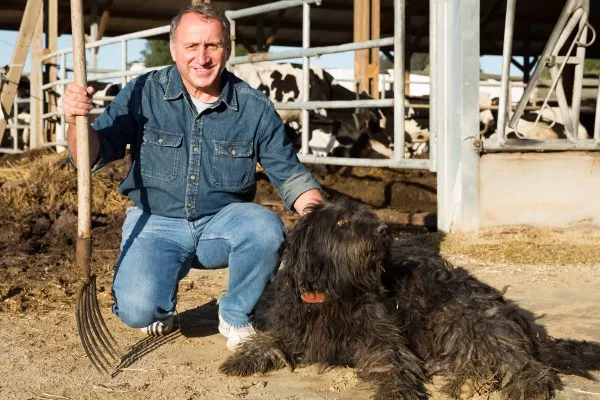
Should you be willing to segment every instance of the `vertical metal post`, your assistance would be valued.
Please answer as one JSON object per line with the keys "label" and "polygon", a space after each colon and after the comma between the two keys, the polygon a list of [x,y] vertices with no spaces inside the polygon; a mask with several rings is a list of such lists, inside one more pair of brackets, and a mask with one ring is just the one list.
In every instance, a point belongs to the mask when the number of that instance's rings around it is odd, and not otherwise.
{"label": "vertical metal post", "polygon": [[461,144],[460,163],[460,175],[461,195],[459,203],[456,225],[456,229],[470,231],[479,229],[480,220],[479,183],[480,178],[479,167],[481,142],[479,134],[479,88],[480,66],[480,0],[457,0],[460,4],[459,12],[460,18],[460,55],[456,57],[460,64],[459,68],[460,84],[460,113],[459,132]]}
{"label": "vertical metal post", "polygon": [[[310,129],[309,122],[309,110],[303,109],[301,113],[302,129],[302,137],[301,154],[305,155],[309,153],[309,145],[308,147]],[[307,49],[310,48],[310,5],[306,3],[303,6],[303,24],[302,39],[303,49]],[[310,59],[307,55],[302,57],[303,65],[303,78],[302,82],[303,92],[303,102],[308,102],[310,94]]]}
{"label": "vertical metal post", "polygon": [[405,133],[404,126],[405,122],[404,67],[404,60],[405,56],[404,52],[405,36],[405,0],[394,0],[394,100],[394,159],[399,160],[404,157],[405,141]]}
{"label": "vertical metal post", "polygon": [[599,84],[598,87],[597,95],[595,119],[594,130],[594,139],[597,144],[600,144],[600,74],[598,77]]}
{"label": "vertical metal post", "polygon": [[573,134],[574,138],[579,139],[589,139],[577,128],[579,127],[581,103],[582,92],[584,71],[584,64],[586,51],[586,47],[579,43],[585,44],[587,40],[587,35],[588,29],[586,25],[589,16],[586,12],[581,18],[579,24],[579,28],[582,32],[577,45],[576,54],[576,58],[580,60],[580,63],[575,66],[574,75],[572,101],[572,110]]}
{"label": "vertical metal post", "polygon": [[[56,139],[58,143],[65,141],[66,137],[66,122],[64,118],[64,113],[60,112],[60,123],[56,133],[57,136]],[[67,76],[66,57],[66,53],[62,53],[60,57],[60,70],[59,74],[61,82],[64,82]],[[61,100],[62,99],[65,91],[65,87],[64,83],[60,83],[56,88],[60,95]],[[57,145],[57,152],[61,153],[65,151],[66,147],[61,145]]]}
{"label": "vertical metal post", "polygon": [[434,47],[437,52],[432,69],[435,98],[436,125],[438,144],[438,230],[445,232],[456,229],[461,230],[474,230],[479,228],[479,152],[474,148],[479,141],[479,103],[478,99],[479,83],[479,0],[432,0],[432,10],[435,14],[434,38]]}
{"label": "vertical metal post", "polygon": [[[98,40],[98,34],[99,30],[98,23],[98,0],[91,0],[90,17],[91,17],[90,32],[91,41],[95,41]],[[98,52],[97,47],[96,49],[92,49],[91,54],[91,66],[94,70],[98,68],[98,58],[97,54]]]}
{"label": "vertical metal post", "polygon": [[125,72],[127,69],[127,42],[128,41],[125,40],[121,41],[121,74],[122,72],[121,79],[121,88],[125,87],[127,83],[127,77],[125,76]]}
{"label": "vertical metal post", "polygon": [[507,7],[505,21],[505,26],[503,46],[503,54],[501,78],[501,86],[498,112],[497,133],[498,142],[501,144],[505,144],[506,134],[506,124],[508,112],[508,107],[512,107],[512,104],[508,101],[510,88],[510,71],[512,55],[512,45],[513,37],[516,0],[507,0]]}
{"label": "vertical metal post", "polygon": [[[13,102],[13,115],[12,124],[15,125],[19,125],[18,116],[19,112],[18,107],[19,109],[19,105],[18,100],[20,100],[19,96],[18,95],[14,97]],[[19,128],[15,127],[10,128],[11,134],[12,139],[13,137],[13,149],[15,153],[19,152],[18,145],[18,132]]]}
{"label": "vertical metal post", "polygon": [[236,56],[235,48],[236,46],[236,22],[235,20],[230,18],[229,20],[230,22],[230,31],[231,45],[231,49],[230,58],[232,58]]}
{"label": "vertical metal post", "polygon": [[[429,144],[430,148],[429,156],[430,160],[430,170],[434,172],[437,171],[438,131],[438,124],[441,120],[438,116],[438,86],[438,67],[439,63],[438,59],[439,55],[440,47],[438,43],[439,37],[437,36],[439,7],[434,5],[435,0],[430,0],[429,17],[430,15],[429,36],[430,74],[430,110],[429,114],[430,132]],[[438,201],[438,210],[439,208],[439,199]]]}

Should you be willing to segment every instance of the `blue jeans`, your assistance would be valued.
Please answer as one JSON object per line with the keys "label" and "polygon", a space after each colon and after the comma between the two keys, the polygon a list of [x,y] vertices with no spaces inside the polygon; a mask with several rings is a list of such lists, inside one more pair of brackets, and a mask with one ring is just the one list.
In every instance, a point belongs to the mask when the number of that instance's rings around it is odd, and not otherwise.
{"label": "blue jeans", "polygon": [[235,203],[227,206],[217,213],[194,221],[159,216],[147,213],[135,207],[128,208],[123,226],[121,253],[116,270],[113,285],[114,306],[113,311],[124,323],[131,327],[140,328],[173,315],[176,306],[178,282],[187,275],[193,263],[201,268],[212,269],[229,267],[229,279],[227,291],[219,300],[219,314],[231,326],[242,326],[249,323],[255,306],[264,290],[273,278],[278,266],[286,232],[285,228],[276,214],[254,203]]}

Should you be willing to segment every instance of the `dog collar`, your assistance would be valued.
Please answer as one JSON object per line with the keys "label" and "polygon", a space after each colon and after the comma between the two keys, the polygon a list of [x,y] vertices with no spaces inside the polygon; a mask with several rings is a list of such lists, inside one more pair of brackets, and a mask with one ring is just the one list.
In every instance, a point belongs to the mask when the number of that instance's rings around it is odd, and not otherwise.
{"label": "dog collar", "polygon": [[303,292],[300,297],[304,302],[309,303],[322,303],[325,299],[325,293],[323,292]]}

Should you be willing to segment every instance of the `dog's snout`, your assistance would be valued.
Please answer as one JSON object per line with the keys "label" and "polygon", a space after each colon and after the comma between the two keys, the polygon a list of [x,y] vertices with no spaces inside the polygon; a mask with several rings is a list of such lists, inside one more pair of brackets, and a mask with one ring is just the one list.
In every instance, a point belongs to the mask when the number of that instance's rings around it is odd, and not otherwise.
{"label": "dog's snout", "polygon": [[387,225],[383,224],[382,224],[377,227],[377,233],[382,235],[386,235],[389,233],[388,229],[389,229]]}

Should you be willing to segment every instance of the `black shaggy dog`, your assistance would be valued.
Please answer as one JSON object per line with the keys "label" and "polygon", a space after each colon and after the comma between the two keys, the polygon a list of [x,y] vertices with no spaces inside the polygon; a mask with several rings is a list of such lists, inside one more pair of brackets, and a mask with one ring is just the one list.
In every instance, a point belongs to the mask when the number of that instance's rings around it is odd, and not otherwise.
{"label": "black shaggy dog", "polygon": [[318,364],[324,368],[338,365],[355,367],[359,378],[375,385],[375,399],[425,399],[429,396],[424,384],[434,375],[443,375],[448,379],[443,391],[454,398],[467,398],[478,392],[498,390],[509,400],[549,399],[562,384],[555,371],[539,360],[539,341],[534,326],[523,311],[503,299],[502,293],[476,280],[463,270],[452,266],[438,257],[406,257],[395,263],[391,257],[392,239],[386,227],[368,209],[346,202],[319,204],[299,221],[288,239],[283,269],[277,275],[274,299],[267,313],[265,330],[246,343],[221,365],[220,369],[224,374],[245,376],[286,367],[292,370],[297,363]]}

